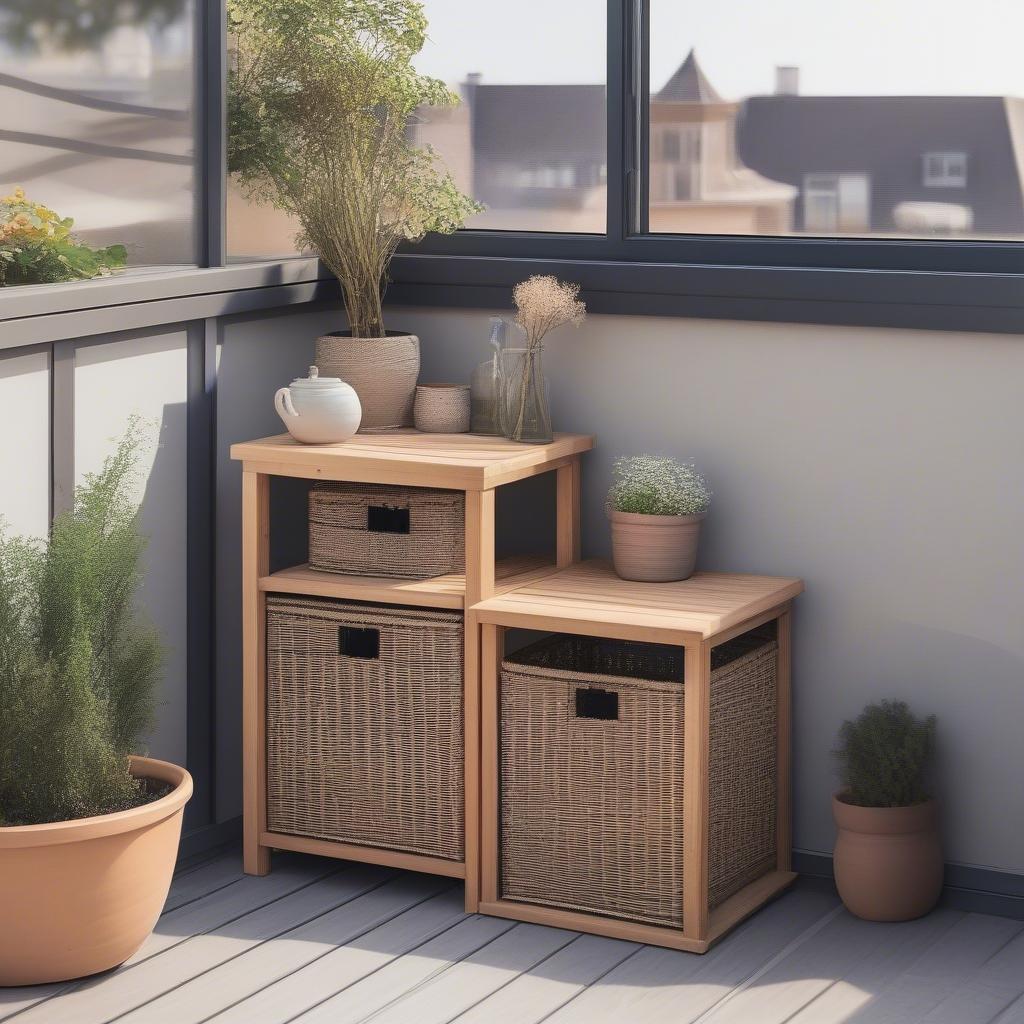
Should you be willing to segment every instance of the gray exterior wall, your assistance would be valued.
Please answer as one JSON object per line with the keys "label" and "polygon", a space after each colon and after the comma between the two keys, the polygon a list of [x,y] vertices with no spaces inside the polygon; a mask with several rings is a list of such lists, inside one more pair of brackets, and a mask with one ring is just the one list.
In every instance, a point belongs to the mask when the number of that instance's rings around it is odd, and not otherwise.
{"label": "gray exterior wall", "polygon": [[[894,695],[940,717],[939,789],[943,800],[947,860],[974,866],[1024,874],[1024,799],[1019,782],[1024,766],[1019,734],[1024,702],[1024,642],[1020,601],[1024,551],[1018,513],[1024,501],[1024,470],[1019,455],[1024,413],[1019,397],[1024,371],[1024,347],[1013,337],[843,328],[594,316],[582,330],[552,340],[546,355],[557,428],[595,433],[598,446],[584,463],[584,545],[587,556],[608,554],[608,533],[602,510],[613,457],[649,450],[697,458],[717,492],[700,555],[705,568],[801,575],[808,584],[795,616],[795,840],[800,850],[828,853],[834,841],[828,799],[835,784],[831,752],[839,723],[872,700]],[[228,441],[278,429],[271,405],[272,392],[309,364],[316,334],[337,321],[333,310],[233,322],[224,329],[218,426],[219,817],[240,811],[238,759],[238,466],[225,460]],[[424,379],[460,380],[486,355],[487,312],[395,309],[390,317],[422,336]],[[534,529],[528,516],[506,516],[510,547],[529,548]],[[291,501],[278,517],[302,543],[301,501]]]}
{"label": "gray exterior wall", "polygon": [[[620,454],[653,451],[696,458],[716,490],[699,561],[704,568],[801,575],[808,585],[795,613],[795,842],[803,851],[830,852],[834,841],[828,797],[835,785],[831,752],[839,724],[872,699],[903,696],[919,712],[939,716],[940,753],[938,787],[943,798],[947,860],[1013,872],[1024,872],[1024,750],[1018,738],[1024,705],[1024,634],[1022,616],[1024,467],[1019,456],[1024,427],[1024,349],[1017,338],[903,331],[593,316],[581,330],[553,339],[545,352],[557,429],[594,432],[598,447],[584,461],[583,522],[585,554],[606,555],[610,546],[602,506],[613,459]],[[414,325],[423,340],[424,375],[434,380],[461,379],[486,352],[486,314],[404,309],[401,322]]]}

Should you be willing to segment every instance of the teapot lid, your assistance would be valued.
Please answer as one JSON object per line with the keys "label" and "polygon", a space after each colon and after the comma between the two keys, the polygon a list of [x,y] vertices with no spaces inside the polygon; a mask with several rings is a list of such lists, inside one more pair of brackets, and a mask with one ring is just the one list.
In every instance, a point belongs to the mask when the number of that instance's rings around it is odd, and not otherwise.
{"label": "teapot lid", "polygon": [[309,367],[309,375],[305,378],[298,378],[292,381],[291,388],[308,389],[321,389],[337,387],[342,384],[341,379],[336,377],[320,377],[318,367],[314,365]]}

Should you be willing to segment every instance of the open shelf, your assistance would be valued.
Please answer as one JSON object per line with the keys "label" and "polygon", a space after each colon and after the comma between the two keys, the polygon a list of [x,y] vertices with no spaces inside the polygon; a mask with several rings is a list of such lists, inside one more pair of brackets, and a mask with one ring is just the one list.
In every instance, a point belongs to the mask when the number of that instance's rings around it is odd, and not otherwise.
{"label": "open shelf", "polygon": [[[463,573],[416,580],[349,575],[327,572],[310,568],[308,564],[302,564],[259,578],[260,591],[379,603],[460,610],[464,608],[465,577]],[[543,578],[557,571],[553,561],[543,556],[521,556],[497,561],[495,593],[501,594]]]}

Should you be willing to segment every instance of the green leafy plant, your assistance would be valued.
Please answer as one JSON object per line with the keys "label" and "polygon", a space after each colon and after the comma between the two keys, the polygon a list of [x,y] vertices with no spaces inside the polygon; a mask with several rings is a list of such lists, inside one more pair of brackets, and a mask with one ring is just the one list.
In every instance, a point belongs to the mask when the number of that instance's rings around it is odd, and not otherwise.
{"label": "green leafy plant", "polygon": [[616,511],[649,515],[688,516],[701,514],[707,511],[712,495],[706,479],[699,473],[692,461],[679,461],[670,457],[641,455],[617,459],[613,467],[613,485],[609,493],[609,502]]}
{"label": "green leafy plant", "polygon": [[904,701],[883,701],[866,707],[857,719],[844,722],[839,733],[840,745],[836,752],[839,761],[842,799],[851,804],[867,807],[903,807],[925,802],[930,796],[925,779],[934,753],[936,720],[933,715],[922,721],[914,716]]}
{"label": "green leafy plant", "polygon": [[350,329],[356,337],[383,337],[382,291],[391,258],[402,240],[418,240],[429,232],[452,233],[480,206],[461,193],[430,147],[416,147],[410,140],[410,122],[418,108],[452,106],[459,98],[440,81],[417,73],[412,62],[426,40],[427,21],[421,3],[407,0],[228,0],[228,20],[232,38],[229,74],[229,168],[252,199],[269,203],[295,216],[302,227],[299,244],[312,247],[342,283]]}
{"label": "green leafy plant", "polygon": [[134,422],[112,456],[77,489],[73,509],[56,517],[47,543],[0,535],[0,825],[14,825],[66,820],[125,809],[148,799],[144,786],[129,774],[128,757],[151,726],[155,705],[155,689],[164,652],[153,628],[138,622],[133,606],[145,541],[138,528],[137,509],[128,495],[142,441],[138,423]]}
{"label": "green leafy plant", "polygon": [[107,276],[127,263],[127,250],[122,244],[99,249],[93,249],[79,241],[71,232],[74,221],[70,218],[61,218],[50,208],[27,199],[23,189],[17,188],[13,193],[0,199],[0,285],[52,283]]}

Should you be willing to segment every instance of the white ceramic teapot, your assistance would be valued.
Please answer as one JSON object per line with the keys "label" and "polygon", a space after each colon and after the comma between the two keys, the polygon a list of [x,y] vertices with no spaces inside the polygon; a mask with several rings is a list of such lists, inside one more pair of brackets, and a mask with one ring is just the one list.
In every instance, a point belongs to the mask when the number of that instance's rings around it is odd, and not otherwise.
{"label": "white ceramic teapot", "polygon": [[275,408],[293,438],[301,443],[312,444],[326,444],[346,441],[356,433],[361,422],[362,410],[357,394],[351,386],[337,378],[320,378],[317,366],[310,366],[308,377],[294,380],[291,386],[279,389],[275,396]]}

